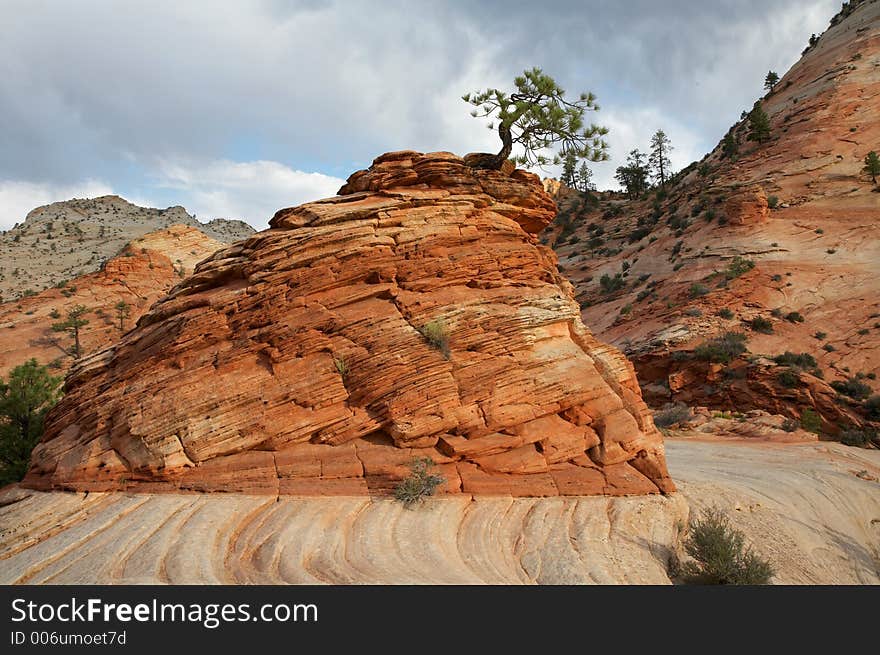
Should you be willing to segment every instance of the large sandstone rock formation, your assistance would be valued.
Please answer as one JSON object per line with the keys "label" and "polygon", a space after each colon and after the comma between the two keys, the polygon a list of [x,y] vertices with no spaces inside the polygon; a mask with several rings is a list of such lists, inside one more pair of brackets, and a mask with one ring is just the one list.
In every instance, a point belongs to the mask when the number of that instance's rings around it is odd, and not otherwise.
{"label": "large sandstone rock formation", "polygon": [[[532,173],[474,170],[453,154],[405,151],[380,156],[369,169],[352,175],[336,197],[277,212],[270,229],[214,254],[158,303],[115,346],[84,359],[68,378],[65,397],[48,417],[45,436],[34,452],[26,484],[36,488],[241,491],[289,494],[361,494],[386,491],[405,475],[414,456],[428,456],[438,464],[446,492],[525,495],[639,494],[671,491],[660,436],[643,401],[631,365],[618,350],[598,342],[582,324],[570,285],[558,272],[553,251],[538,246],[535,235],[554,217],[556,207]],[[428,324],[448,334],[448,348],[421,335]]]}

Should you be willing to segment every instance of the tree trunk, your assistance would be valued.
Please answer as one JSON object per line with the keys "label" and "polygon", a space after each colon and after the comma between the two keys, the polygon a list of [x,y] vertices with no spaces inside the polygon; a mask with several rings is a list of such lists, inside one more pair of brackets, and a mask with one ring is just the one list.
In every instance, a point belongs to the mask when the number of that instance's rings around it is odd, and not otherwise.
{"label": "tree trunk", "polygon": [[474,168],[497,170],[501,169],[504,163],[510,157],[513,142],[510,127],[501,122],[498,127],[498,132],[503,144],[501,150],[495,155],[481,153],[477,155],[469,155],[467,164]]}

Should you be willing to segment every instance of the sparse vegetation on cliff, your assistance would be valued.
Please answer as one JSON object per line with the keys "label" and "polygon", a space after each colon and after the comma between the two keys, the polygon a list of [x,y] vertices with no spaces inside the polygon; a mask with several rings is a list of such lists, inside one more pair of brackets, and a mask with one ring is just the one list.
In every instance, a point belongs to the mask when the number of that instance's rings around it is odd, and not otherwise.
{"label": "sparse vegetation on cliff", "polygon": [[727,332],[722,335],[709,340],[697,346],[694,352],[694,356],[698,359],[708,361],[714,363],[728,363],[743,354],[746,350],[747,335],[739,332]]}

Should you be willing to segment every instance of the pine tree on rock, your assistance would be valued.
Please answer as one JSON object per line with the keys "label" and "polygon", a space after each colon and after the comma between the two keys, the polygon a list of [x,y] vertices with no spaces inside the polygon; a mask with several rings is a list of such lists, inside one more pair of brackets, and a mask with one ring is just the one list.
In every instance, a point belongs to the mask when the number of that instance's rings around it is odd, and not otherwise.
{"label": "pine tree on rock", "polygon": [[870,176],[875,186],[877,185],[877,178],[880,173],[880,157],[875,150],[868,153],[865,159],[865,165],[862,170]]}
{"label": "pine tree on rock", "polygon": [[[497,129],[503,147],[497,154],[473,158],[470,163],[474,167],[499,170],[510,157],[517,164],[529,167],[561,163],[564,157],[572,154],[577,158],[600,162],[608,159],[607,144],[603,138],[608,132],[607,128],[593,124],[585,126],[584,113],[599,110],[593,93],[581,93],[578,100],[565,100],[565,91],[550,77],[535,67],[513,80],[517,91],[510,93],[495,89],[465,94],[462,99],[475,107],[470,114],[476,118],[492,118],[488,129]],[[555,144],[560,144],[560,152],[550,157],[544,152]],[[511,157],[515,143],[522,147],[523,154]]]}
{"label": "pine tree on rock", "polygon": [[770,121],[769,117],[762,107],[760,101],[754,104],[752,111],[748,114],[749,128],[748,139],[760,143],[768,141],[770,137]]}
{"label": "pine tree on rock", "polygon": [[666,182],[670,175],[671,163],[667,155],[673,148],[669,139],[663,131],[658,129],[652,137],[651,142],[651,152],[649,156],[649,162],[652,173],[655,179],[661,186],[665,186]]}
{"label": "pine tree on rock", "polygon": [[764,85],[765,90],[769,92],[773,90],[779,81],[779,76],[775,72],[770,70],[765,78]]}

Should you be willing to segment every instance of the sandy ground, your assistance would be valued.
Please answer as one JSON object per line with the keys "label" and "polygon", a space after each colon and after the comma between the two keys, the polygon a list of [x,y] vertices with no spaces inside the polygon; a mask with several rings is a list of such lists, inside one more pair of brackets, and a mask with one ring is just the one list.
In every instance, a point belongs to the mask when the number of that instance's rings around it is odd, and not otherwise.
{"label": "sandy ground", "polygon": [[670,468],[682,491],[670,497],[513,499],[452,497],[434,499],[412,511],[392,501],[360,498],[282,498],[233,495],[167,495],[34,493],[11,489],[0,496],[0,583],[444,583],[547,584],[580,583],[665,584],[668,559],[680,543],[680,530],[687,520],[689,503],[695,510],[713,503],[730,512],[732,520],[777,567],[776,583],[880,583],[880,484],[864,477],[880,478],[880,452],[853,449],[834,444],[762,444],[677,438],[667,440]]}

